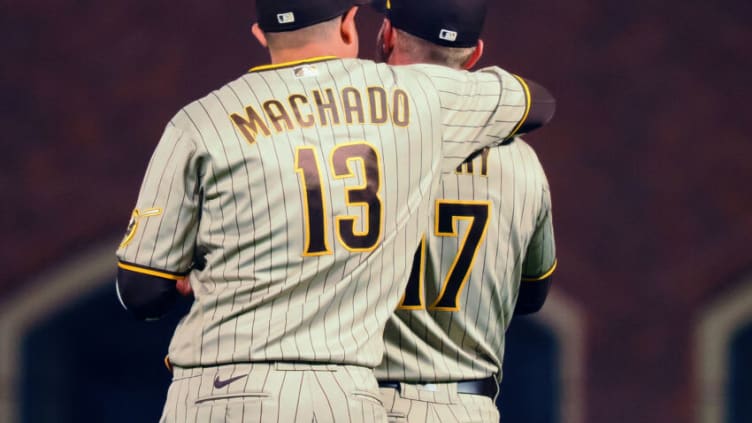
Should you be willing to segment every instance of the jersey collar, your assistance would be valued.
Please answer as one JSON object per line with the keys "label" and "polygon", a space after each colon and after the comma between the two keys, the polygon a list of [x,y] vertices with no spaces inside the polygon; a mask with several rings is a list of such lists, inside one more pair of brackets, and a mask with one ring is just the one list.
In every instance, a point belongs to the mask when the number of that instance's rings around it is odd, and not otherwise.
{"label": "jersey collar", "polygon": [[335,56],[318,56],[320,57],[315,57],[301,60],[272,64],[257,66],[250,69],[249,72],[254,72],[277,69],[295,66],[302,64],[312,63],[335,59],[339,58]]}

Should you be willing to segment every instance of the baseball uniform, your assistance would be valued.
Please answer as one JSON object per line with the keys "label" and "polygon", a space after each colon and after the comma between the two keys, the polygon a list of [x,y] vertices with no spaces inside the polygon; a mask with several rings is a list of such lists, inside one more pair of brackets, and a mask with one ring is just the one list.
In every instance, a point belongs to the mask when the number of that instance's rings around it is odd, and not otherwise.
{"label": "baseball uniform", "polygon": [[[346,365],[345,370],[374,367],[382,360],[382,329],[402,295],[411,266],[413,252],[426,226],[440,172],[452,170],[475,149],[509,135],[522,121],[527,105],[524,82],[496,67],[475,73],[459,72],[436,66],[393,67],[355,59],[323,59],[258,68],[181,110],[170,122],[149,164],[134,214],[138,219],[118,251],[120,266],[136,272],[154,273],[179,278],[189,270],[196,245],[206,251],[206,268],[190,273],[196,302],[177,327],[169,348],[170,360],[181,373],[169,392],[165,421],[194,421],[217,397],[221,407],[240,398],[259,381],[251,377],[220,387],[200,383],[219,375],[220,382],[248,372],[238,364],[257,363],[269,377],[280,373],[275,363],[321,363],[325,369],[303,370],[306,389],[322,384],[319,374],[333,375],[326,364]],[[281,376],[268,379],[263,392],[276,392],[268,402],[275,404],[297,404],[302,382],[294,378],[282,385]],[[262,404],[264,421],[277,419],[281,408]],[[207,400],[186,410],[171,412],[188,397]],[[320,420],[349,421],[350,417],[317,414]],[[357,389],[378,398],[374,379],[371,385]],[[349,380],[364,380],[363,375],[349,376]],[[328,396],[336,383],[321,391]],[[241,388],[238,398],[228,392]],[[324,402],[338,405],[334,396]]]}
{"label": "baseball uniform", "polygon": [[[494,402],[501,376],[505,331],[516,308],[521,278],[544,279],[546,283],[527,284],[536,287],[534,293],[545,293],[549,276],[556,265],[547,181],[535,153],[524,141],[519,139],[507,145],[486,148],[451,173],[443,175],[440,191],[432,209],[432,224],[416,252],[407,288],[398,309],[385,330],[386,351],[384,360],[376,372],[382,387],[382,398],[392,422],[499,422],[499,414]],[[399,33],[387,35],[401,38],[401,60],[429,60],[452,66],[471,66],[480,50],[476,49],[486,12],[486,0],[414,0],[383,2],[377,6]],[[538,295],[527,304],[530,311],[545,297]],[[406,33],[426,41],[414,42]],[[384,43],[383,51],[388,51],[390,44]]]}
{"label": "baseball uniform", "polygon": [[[196,302],[177,327],[168,352],[176,368],[161,421],[386,421],[372,368],[381,361],[383,327],[400,298],[411,266],[411,255],[426,225],[439,174],[454,168],[472,151],[506,137],[522,126],[531,108],[531,92],[522,80],[496,68],[472,74],[431,66],[398,69],[365,61],[327,57],[260,67],[182,109],[168,125],[148,168],[129,232],[118,252],[123,278],[126,298],[147,285],[130,276],[147,275],[161,282],[179,278],[189,271]],[[315,6],[299,0],[257,1],[263,31],[273,31],[316,23],[350,3],[345,0],[320,0]],[[288,6],[300,7],[284,13]]]}
{"label": "baseball uniform", "polygon": [[[498,421],[493,398],[500,380],[504,349],[504,334],[512,317],[520,284],[550,276],[556,265],[550,198],[546,177],[534,151],[520,138],[506,145],[487,148],[478,156],[457,168],[454,173],[443,176],[433,210],[433,223],[415,256],[414,269],[398,309],[388,323],[385,332],[386,349],[383,362],[376,370],[377,378],[388,386],[389,381],[402,385],[383,393],[393,422],[404,416],[409,422]],[[487,396],[457,395],[468,384]]]}

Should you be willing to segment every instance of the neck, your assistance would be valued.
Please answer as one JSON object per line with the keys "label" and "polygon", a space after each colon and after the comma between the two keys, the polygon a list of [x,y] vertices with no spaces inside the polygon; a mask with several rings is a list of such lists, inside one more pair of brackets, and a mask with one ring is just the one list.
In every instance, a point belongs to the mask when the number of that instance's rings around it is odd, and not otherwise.
{"label": "neck", "polygon": [[344,55],[336,49],[323,46],[305,46],[307,47],[270,50],[270,58],[272,64],[277,64],[290,62],[308,59],[316,57],[328,56],[343,57]]}
{"label": "neck", "polygon": [[424,57],[413,57],[409,54],[395,49],[389,56],[387,63],[391,65],[406,65],[422,63],[423,64],[433,64],[438,65],[447,66],[454,69],[461,69],[453,66],[448,66],[447,64],[434,61]]}
{"label": "neck", "polygon": [[401,51],[394,49],[389,55],[387,63],[391,65],[407,65],[411,64],[418,63],[417,61],[409,57],[409,55],[405,54]]}

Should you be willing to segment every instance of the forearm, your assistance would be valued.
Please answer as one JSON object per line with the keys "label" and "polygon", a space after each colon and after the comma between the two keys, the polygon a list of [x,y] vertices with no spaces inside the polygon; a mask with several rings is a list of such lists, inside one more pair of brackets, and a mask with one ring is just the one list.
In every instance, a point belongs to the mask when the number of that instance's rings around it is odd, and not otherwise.
{"label": "forearm", "polygon": [[526,86],[527,95],[529,103],[527,114],[517,130],[512,135],[528,133],[545,125],[553,118],[556,108],[556,102],[554,98],[548,90],[539,84],[528,79],[521,80]]}
{"label": "forearm", "polygon": [[544,304],[553,278],[549,276],[548,278],[532,281],[522,280],[518,297],[514,311],[514,315],[521,315],[534,313],[540,310]]}
{"label": "forearm", "polygon": [[121,304],[138,319],[145,320],[157,319],[166,314],[175,302],[178,294],[175,280],[145,274],[119,268],[116,283],[116,288]]}

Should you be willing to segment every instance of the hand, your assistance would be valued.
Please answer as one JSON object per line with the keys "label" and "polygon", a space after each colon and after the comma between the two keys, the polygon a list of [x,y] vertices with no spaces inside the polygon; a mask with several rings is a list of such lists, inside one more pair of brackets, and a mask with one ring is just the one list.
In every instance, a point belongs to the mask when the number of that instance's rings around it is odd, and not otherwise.
{"label": "hand", "polygon": [[176,284],[176,288],[179,293],[184,296],[189,296],[193,295],[193,291],[190,282],[188,275],[183,279],[177,280]]}

